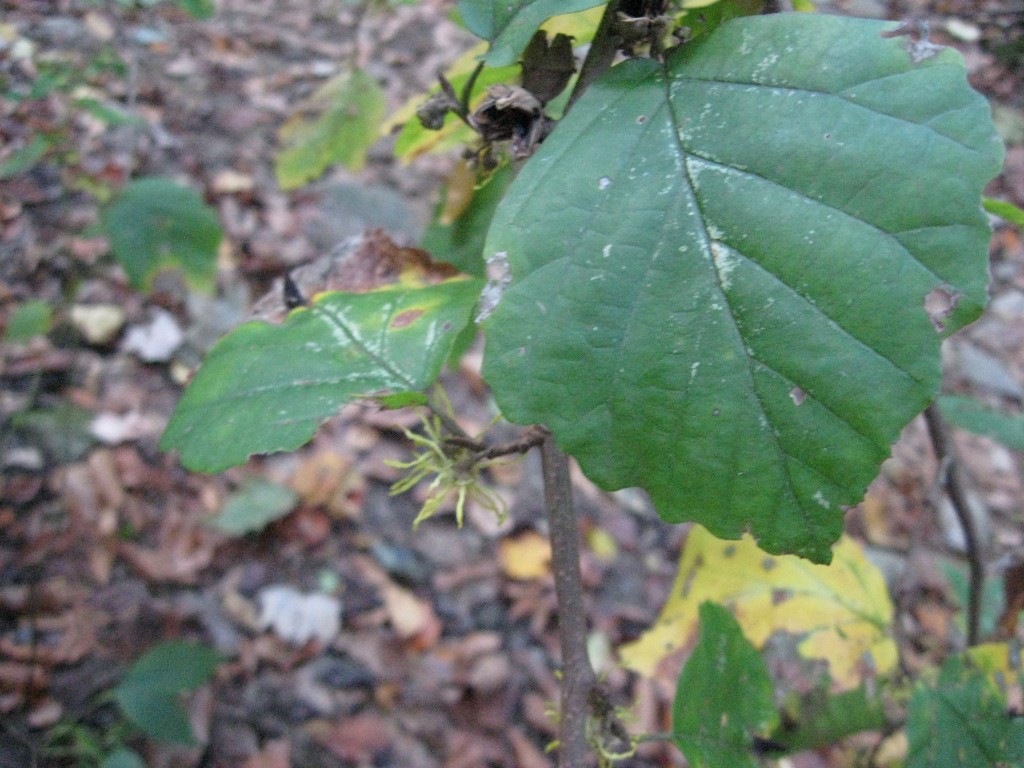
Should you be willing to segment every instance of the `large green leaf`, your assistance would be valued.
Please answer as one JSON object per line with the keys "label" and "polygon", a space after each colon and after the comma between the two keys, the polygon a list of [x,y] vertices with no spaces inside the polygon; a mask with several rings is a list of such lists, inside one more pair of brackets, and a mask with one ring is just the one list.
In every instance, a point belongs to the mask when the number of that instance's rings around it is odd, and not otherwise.
{"label": "large green leaf", "polygon": [[178,699],[180,693],[197,688],[208,680],[222,659],[216,650],[199,644],[183,641],[169,641],[152,648],[131,667],[113,693],[124,714],[152,738],[194,745],[195,740],[188,718]]}
{"label": "large green leaf", "polygon": [[491,42],[491,47],[484,60],[491,66],[505,66],[515,63],[537,29],[542,23],[552,16],[572,13],[605,4],[600,0],[459,0],[458,6],[466,27],[476,35]]}
{"label": "large green leaf", "polygon": [[764,660],[744,635],[738,623],[728,610],[714,603],[706,602],[700,606],[700,638],[679,678],[673,708],[673,737],[694,768],[756,768],[760,764],[754,754],[755,738],[766,736],[777,723],[778,715],[773,698],[773,687]]}
{"label": "large green leaf", "polygon": [[404,394],[423,390],[435,380],[459,332],[466,326],[482,285],[480,280],[459,278],[420,288],[391,287],[360,294],[332,292],[319,295],[311,307],[292,311],[282,326],[253,321],[237,328],[213,348],[177,406],[161,442],[162,449],[179,449],[183,465],[195,470],[213,472],[244,462],[251,454],[295,449],[310,439],[321,422],[334,414],[343,403],[363,396]]}
{"label": "large green leaf", "polygon": [[[843,506],[858,501],[903,425],[925,406],[938,390],[940,338],[976,318],[986,301],[988,223],[980,207],[981,187],[1000,167],[1002,153],[985,100],[968,88],[960,55],[947,50],[915,64],[901,39],[884,38],[887,23],[816,15],[785,14],[732,20],[701,41],[677,50],[665,64],[635,60],[614,68],[588,91],[515,180],[490,229],[484,253],[496,264],[507,263],[513,281],[487,322],[485,374],[506,417],[521,423],[544,423],[593,480],[607,489],[643,485],[666,521],[698,520],[718,536],[734,538],[749,528],[769,552],[790,551],[824,562],[841,528]],[[955,306],[943,317],[926,313],[945,299]]]}
{"label": "large green leaf", "polygon": [[212,288],[216,274],[216,254],[222,235],[215,210],[207,206],[197,192],[168,178],[154,177],[132,181],[103,213],[102,222],[113,252],[133,284],[138,287],[148,286],[156,272],[165,267],[179,267],[194,286],[206,289]]}

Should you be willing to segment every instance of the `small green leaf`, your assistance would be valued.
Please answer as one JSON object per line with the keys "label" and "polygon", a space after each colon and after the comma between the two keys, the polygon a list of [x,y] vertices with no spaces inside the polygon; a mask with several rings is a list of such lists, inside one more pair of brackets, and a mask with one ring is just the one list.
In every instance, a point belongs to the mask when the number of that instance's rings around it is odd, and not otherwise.
{"label": "small green leaf", "polygon": [[42,135],[37,133],[33,135],[29,143],[9,156],[0,163],[0,180],[13,177],[29,169],[45,156],[50,146],[49,141]]}
{"label": "small green leaf", "polygon": [[109,105],[91,98],[76,99],[75,105],[94,117],[109,125],[121,125],[146,126],[145,120],[139,116],[125,111],[115,106]]}
{"label": "small green leaf", "polygon": [[[961,56],[949,48],[916,63],[891,23],[813,14],[778,14],[733,19],[695,43],[676,49],[664,63],[635,59],[614,67],[586,92],[513,181],[490,227],[484,256],[504,255],[512,282],[486,322],[485,376],[504,415],[517,423],[543,423],[592,480],[605,489],[643,485],[665,521],[699,521],[723,539],[751,531],[768,552],[791,552],[824,563],[842,527],[844,507],[859,501],[904,425],[933,399],[940,385],[941,338],[977,318],[986,302],[988,223],[979,203],[983,185],[999,170],[1003,153],[986,100],[969,88]],[[953,305],[947,316],[929,316],[925,301],[934,294]]]}
{"label": "small green leaf", "polygon": [[215,12],[215,7],[214,0],[176,0],[176,4],[187,12],[194,18],[200,20],[206,20],[212,18]]}
{"label": "small green leaf", "polygon": [[943,418],[953,426],[997,440],[1013,450],[1024,451],[1024,414],[1010,413],[993,408],[970,396],[952,395],[942,395],[937,400]]}
{"label": "small green leaf", "polygon": [[120,747],[106,756],[100,764],[100,768],[146,768],[145,762],[135,751],[125,747]]}
{"label": "small green leaf", "polygon": [[211,473],[244,462],[251,454],[293,450],[309,440],[321,422],[332,416],[343,403],[359,398],[421,392],[434,382],[458,335],[470,321],[470,313],[480,293],[482,280],[458,278],[421,288],[392,287],[359,294],[332,292],[319,295],[310,307],[293,311],[281,326],[252,321],[234,330],[213,348],[177,406],[160,444],[164,450],[179,449],[184,466]]}
{"label": "small green leaf", "polygon": [[799,698],[792,708],[787,707],[787,717],[772,736],[772,741],[779,743],[787,752],[800,751],[829,746],[859,732],[882,730],[888,725],[882,699],[877,695],[870,695],[865,686],[838,693],[829,692],[827,675],[821,684]]}
{"label": "small green leaf", "polygon": [[29,441],[37,445],[47,454],[50,459],[60,464],[67,464],[81,459],[93,445],[95,441],[89,431],[90,424],[95,417],[94,413],[67,400],[62,400],[52,407],[34,409],[14,414],[10,419],[10,427],[26,436]]}
{"label": "small green leaf", "polygon": [[910,700],[907,729],[909,747],[906,768],[998,768],[1002,766],[1019,765],[1024,756],[1021,750],[1021,719],[1008,715],[1006,698],[991,678],[974,669],[960,657],[953,657],[943,665],[937,685],[930,687],[923,683],[918,684]]}
{"label": "small green leaf", "polygon": [[209,679],[222,659],[218,652],[204,645],[183,641],[170,641],[154,647],[139,659],[128,671],[113,693],[123,713],[151,738],[192,745],[196,743],[186,713],[177,699],[179,694],[199,687]]}
{"label": "small green leaf", "polygon": [[983,205],[985,210],[992,214],[1000,217],[1012,224],[1024,229],[1024,210],[1007,201],[998,200],[990,198],[983,198]]}
{"label": "small green leaf", "polygon": [[337,163],[356,171],[364,165],[367,150],[377,140],[379,126],[385,115],[386,101],[382,90],[375,79],[359,68],[335,76],[322,85],[297,111],[296,115],[281,127],[279,137],[283,145],[275,160],[275,172],[278,182],[283,189],[294,189],[318,177],[332,165]]}
{"label": "small green leaf", "polygon": [[261,530],[274,521],[288,514],[295,506],[298,500],[298,495],[286,486],[263,479],[255,478],[247,482],[237,491],[227,498],[221,511],[206,522],[212,527],[225,533],[238,536]]}
{"label": "small green leaf", "polygon": [[754,754],[754,737],[766,737],[777,723],[778,715],[773,699],[773,688],[764,660],[745,637],[738,623],[728,610],[714,603],[703,603],[700,608],[700,638],[679,678],[673,708],[673,737],[693,768],[757,768],[759,763]]}
{"label": "small green leaf", "polygon": [[490,66],[504,66],[514,64],[540,25],[553,16],[572,13],[605,4],[594,0],[459,0],[458,6],[464,23],[473,34],[491,42],[490,50],[484,59]]}
{"label": "small green leaf", "polygon": [[19,305],[13,312],[8,321],[3,340],[9,343],[23,343],[37,336],[45,335],[49,332],[52,321],[52,308],[48,302],[41,300],[29,300]]}
{"label": "small green leaf", "polygon": [[156,273],[163,268],[179,267],[193,286],[205,290],[212,288],[216,273],[216,257],[222,234],[215,211],[206,205],[199,194],[169,178],[154,177],[132,181],[103,213],[102,223],[113,252],[135,287],[148,287]]}

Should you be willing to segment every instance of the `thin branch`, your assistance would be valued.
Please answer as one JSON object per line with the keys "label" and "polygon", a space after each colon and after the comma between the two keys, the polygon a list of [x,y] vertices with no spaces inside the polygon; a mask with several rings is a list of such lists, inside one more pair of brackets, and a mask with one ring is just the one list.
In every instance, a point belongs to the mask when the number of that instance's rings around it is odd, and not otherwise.
{"label": "thin branch", "polygon": [[590,711],[590,695],[597,682],[587,654],[587,623],[579,556],[579,533],[573,503],[568,458],[548,435],[541,444],[545,502],[549,522],[556,596],[559,608],[559,633],[563,667],[562,676],[559,733],[559,768],[581,768],[586,765],[590,751],[586,737],[586,726]]}
{"label": "thin branch", "polygon": [[611,67],[619,48],[620,42],[614,30],[621,0],[611,0],[606,6],[574,87],[566,106],[566,114],[586,89],[607,70]]}
{"label": "thin branch", "polygon": [[530,449],[540,446],[550,434],[545,428],[536,425],[529,428],[517,439],[508,443],[492,446],[481,451],[475,456],[475,461],[484,461],[509,455],[527,453]]}
{"label": "thin branch", "polygon": [[967,496],[966,488],[949,433],[934,402],[924,412],[927,428],[939,465],[940,480],[951,502],[963,532],[969,568],[969,593],[967,609],[967,645],[972,646],[979,642],[980,628],[980,616],[985,576],[983,544],[977,531]]}

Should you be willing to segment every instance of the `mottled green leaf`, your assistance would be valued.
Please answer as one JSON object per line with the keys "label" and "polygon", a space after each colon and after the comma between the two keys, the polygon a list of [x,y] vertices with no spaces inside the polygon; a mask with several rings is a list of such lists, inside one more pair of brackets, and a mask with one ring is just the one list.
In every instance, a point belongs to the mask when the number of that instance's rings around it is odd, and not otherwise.
{"label": "mottled green leaf", "polygon": [[907,729],[909,744],[906,768],[1000,768],[1004,766],[1019,765],[1024,758],[1022,736],[1024,721],[1007,713],[1007,700],[992,678],[974,669],[960,657],[955,657],[944,663],[937,685],[918,684],[910,701]]}
{"label": "mottled green leaf", "polygon": [[171,179],[155,177],[132,181],[102,214],[102,223],[114,254],[135,287],[148,287],[154,275],[163,268],[179,267],[193,286],[207,290],[212,288],[216,274],[216,257],[222,234],[215,211],[206,205],[199,194]]}
{"label": "mottled green leaf", "polygon": [[773,688],[764,660],[745,637],[737,621],[727,609],[709,602],[700,606],[700,638],[678,680],[673,709],[673,737],[693,768],[758,768],[759,763],[754,753],[754,738],[767,736],[779,718],[773,699]]}
{"label": "mottled green leaf", "polygon": [[354,69],[342,73],[327,81],[303,104],[299,106],[294,117],[281,127],[279,137],[283,145],[275,160],[275,174],[282,189],[293,189],[317,178],[332,165],[341,164],[353,170],[362,169],[368,149],[377,140],[379,126],[385,115],[386,100],[382,90],[375,79],[362,70]]}
{"label": "mottled green leaf", "polygon": [[[664,520],[701,522],[719,537],[734,538],[749,528],[769,552],[789,551],[824,562],[841,530],[844,506],[858,502],[903,426],[935,396],[940,381],[939,345],[943,337],[976,318],[986,302],[988,225],[980,204],[981,187],[1000,169],[1002,153],[986,101],[968,87],[961,57],[949,49],[915,63],[904,38],[885,38],[891,23],[807,14],[783,14],[731,20],[695,44],[680,48],[664,63],[638,59],[617,66],[587,91],[514,181],[489,231],[484,254],[506,260],[513,281],[487,323],[485,374],[506,417],[521,423],[544,423],[593,480],[606,489],[643,485]],[[925,311],[929,305],[951,304],[947,313]]]}
{"label": "mottled green leaf", "polygon": [[252,454],[296,449],[311,438],[318,426],[344,403],[360,397],[386,396],[423,391],[435,380],[459,333],[467,324],[480,291],[480,280],[460,278],[421,288],[392,287],[359,294],[332,292],[319,295],[310,307],[293,311],[281,326],[253,321],[237,328],[213,348],[179,402],[161,442],[162,449],[179,449],[183,465],[211,473],[243,462]]}

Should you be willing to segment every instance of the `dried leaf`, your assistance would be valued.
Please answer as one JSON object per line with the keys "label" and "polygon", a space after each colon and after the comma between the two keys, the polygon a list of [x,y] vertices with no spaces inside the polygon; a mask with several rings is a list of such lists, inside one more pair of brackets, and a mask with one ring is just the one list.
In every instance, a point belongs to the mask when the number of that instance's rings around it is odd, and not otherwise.
{"label": "dried leaf", "polygon": [[502,539],[499,545],[499,558],[502,570],[507,577],[518,580],[526,580],[540,578],[549,574],[551,570],[551,559],[552,555],[550,541],[544,536],[532,530],[517,536]]}

